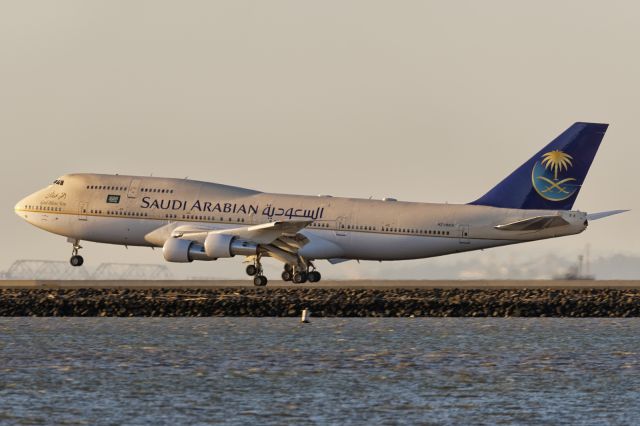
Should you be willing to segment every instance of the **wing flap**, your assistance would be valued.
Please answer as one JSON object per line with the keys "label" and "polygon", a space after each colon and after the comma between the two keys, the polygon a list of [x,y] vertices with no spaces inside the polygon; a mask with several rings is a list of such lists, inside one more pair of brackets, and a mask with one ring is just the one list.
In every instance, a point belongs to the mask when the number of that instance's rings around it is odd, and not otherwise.
{"label": "wing flap", "polygon": [[564,226],[570,224],[560,216],[556,215],[550,215],[548,216],[538,216],[517,221],[505,224],[498,225],[493,228],[506,231],[536,231],[554,227]]}
{"label": "wing flap", "polygon": [[260,244],[270,244],[281,237],[288,236],[295,236],[301,230],[313,222],[313,220],[293,220],[291,221],[276,221],[263,224],[231,229],[212,231],[210,232],[236,236]]}

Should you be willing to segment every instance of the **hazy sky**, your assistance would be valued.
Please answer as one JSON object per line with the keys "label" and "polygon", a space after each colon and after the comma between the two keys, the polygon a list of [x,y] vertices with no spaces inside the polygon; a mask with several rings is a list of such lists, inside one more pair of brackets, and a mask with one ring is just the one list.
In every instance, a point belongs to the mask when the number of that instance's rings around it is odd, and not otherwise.
{"label": "hazy sky", "polygon": [[[14,203],[67,172],[97,172],[194,178],[277,192],[366,197],[393,196],[402,200],[464,203],[476,199],[576,120],[611,123],[575,207],[589,212],[629,207],[635,211],[596,222],[578,236],[463,255],[466,260],[556,254],[575,256],[590,242],[594,256],[616,253],[640,255],[638,177],[640,97],[640,7],[637,2],[567,1],[288,1],[79,1],[0,1],[0,141],[2,148],[3,207],[0,211],[5,236],[0,251],[0,271],[19,258],[67,260],[71,250],[65,239],[36,229],[13,214]],[[161,251],[86,244],[83,254],[89,267],[104,262],[162,262]],[[177,267],[194,275],[243,276],[240,259]],[[321,265],[326,277],[361,276],[370,265],[352,263],[340,266]],[[391,277],[403,265],[383,266],[375,272]],[[416,261],[426,268],[440,259]]]}

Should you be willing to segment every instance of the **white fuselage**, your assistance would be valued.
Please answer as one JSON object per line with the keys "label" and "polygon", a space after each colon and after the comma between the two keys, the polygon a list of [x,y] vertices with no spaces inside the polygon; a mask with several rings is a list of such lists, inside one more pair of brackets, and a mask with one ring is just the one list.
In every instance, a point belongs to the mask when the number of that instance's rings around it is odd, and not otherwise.
{"label": "white fuselage", "polygon": [[[30,223],[47,231],[73,239],[131,246],[159,246],[163,244],[148,236],[156,230],[171,224],[201,226],[214,230],[245,227],[280,220],[313,219],[312,223],[299,232],[310,240],[298,253],[310,259],[397,260],[423,258],[581,233],[586,227],[586,213],[574,211],[541,211],[498,208],[474,205],[434,204],[332,197],[274,194],[198,181],[164,178],[90,174],[70,174],[60,178],[53,184],[21,200],[15,207],[16,213]],[[549,213],[556,214],[568,222],[566,226],[530,231],[504,231],[495,226]]]}

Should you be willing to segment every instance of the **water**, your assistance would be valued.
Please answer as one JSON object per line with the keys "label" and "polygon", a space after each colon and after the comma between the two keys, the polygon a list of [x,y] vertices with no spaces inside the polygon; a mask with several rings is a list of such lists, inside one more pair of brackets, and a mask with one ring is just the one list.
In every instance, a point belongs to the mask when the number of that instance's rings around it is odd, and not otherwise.
{"label": "water", "polygon": [[540,424],[634,424],[640,416],[640,319],[428,319],[315,319],[304,325],[291,318],[0,318],[0,424],[333,424]]}

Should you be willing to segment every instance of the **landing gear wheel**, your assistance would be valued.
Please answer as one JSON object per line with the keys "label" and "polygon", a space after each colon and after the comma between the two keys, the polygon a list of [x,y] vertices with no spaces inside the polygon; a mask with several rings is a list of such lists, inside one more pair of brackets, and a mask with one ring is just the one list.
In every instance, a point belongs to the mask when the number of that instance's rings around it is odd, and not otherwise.
{"label": "landing gear wheel", "polygon": [[284,266],[284,270],[290,273],[294,272],[293,271],[293,269],[292,265],[285,263]]}
{"label": "landing gear wheel", "polygon": [[246,267],[246,271],[247,275],[251,276],[255,276],[257,274],[258,270],[258,268],[254,265],[249,265]]}
{"label": "landing gear wheel", "polygon": [[268,279],[264,276],[260,275],[256,275],[258,276],[255,276],[253,281],[255,286],[266,286],[268,282]]}
{"label": "landing gear wheel", "polygon": [[292,281],[293,276],[291,272],[284,270],[281,275],[283,281],[287,282],[288,281]]}
{"label": "landing gear wheel", "polygon": [[293,276],[293,282],[297,284],[301,284],[306,282],[308,278],[308,274],[305,272],[296,272]]}
{"label": "landing gear wheel", "polygon": [[70,264],[75,267],[78,267],[82,265],[84,261],[83,257],[79,255],[73,255],[70,259]]}
{"label": "landing gear wheel", "polygon": [[311,271],[310,273],[309,271],[308,278],[309,282],[312,283],[318,282],[321,280],[321,276],[320,272],[316,271]]}
{"label": "landing gear wheel", "polygon": [[67,241],[72,243],[72,256],[70,259],[70,263],[73,267],[77,267],[81,266],[84,262],[84,261],[83,257],[78,254],[80,249],[82,248],[79,243],[80,243],[80,240],[72,239],[67,239]]}

